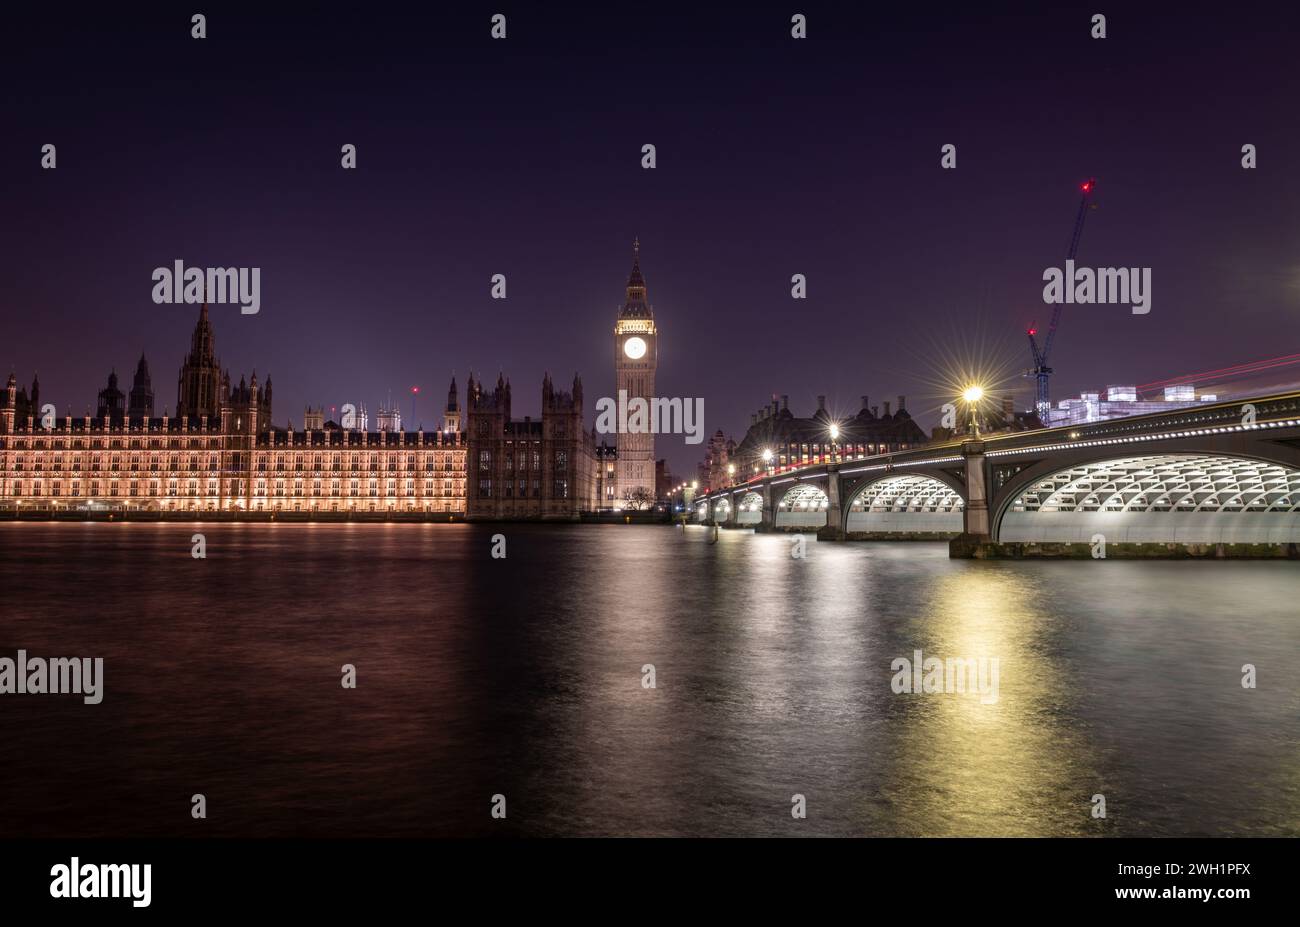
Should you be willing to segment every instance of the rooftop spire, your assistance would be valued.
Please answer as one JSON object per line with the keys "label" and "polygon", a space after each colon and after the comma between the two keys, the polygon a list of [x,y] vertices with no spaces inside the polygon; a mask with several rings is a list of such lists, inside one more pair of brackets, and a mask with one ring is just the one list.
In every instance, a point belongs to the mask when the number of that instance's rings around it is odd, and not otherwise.
{"label": "rooftop spire", "polygon": [[645,282],[639,264],[639,250],[640,252],[639,238],[634,238],[633,253],[633,262],[628,284],[629,293],[634,288],[638,288],[644,291],[645,287]]}
{"label": "rooftop spire", "polygon": [[640,246],[639,238],[635,238],[633,248],[633,261],[627,287],[627,298],[620,316],[625,317],[650,317],[652,312],[647,302],[646,284],[639,263]]}

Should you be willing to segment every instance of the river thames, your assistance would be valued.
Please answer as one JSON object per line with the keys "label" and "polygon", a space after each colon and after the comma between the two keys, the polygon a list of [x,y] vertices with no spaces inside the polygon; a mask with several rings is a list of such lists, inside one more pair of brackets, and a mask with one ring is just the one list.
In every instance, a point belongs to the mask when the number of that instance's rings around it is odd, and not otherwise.
{"label": "river thames", "polygon": [[[0,656],[103,657],[103,703],[90,706],[72,694],[0,696],[4,765],[0,778],[0,836],[313,835],[1300,835],[1300,572],[1292,562],[949,561],[945,543],[817,543],[796,559],[788,536],[645,526],[560,526],[0,523]],[[925,656],[999,661],[996,699],[968,693],[895,694],[893,661]],[[206,559],[191,557],[193,533],[206,535]],[[207,819],[191,818],[192,795],[206,797]],[[493,795],[506,796],[506,819],[491,817]],[[341,686],[343,664],[356,666],[356,688]],[[1255,666],[1257,688],[1243,688],[1243,665]],[[506,537],[506,558],[491,557],[496,533]],[[793,796],[804,796],[806,819],[792,817]]]}

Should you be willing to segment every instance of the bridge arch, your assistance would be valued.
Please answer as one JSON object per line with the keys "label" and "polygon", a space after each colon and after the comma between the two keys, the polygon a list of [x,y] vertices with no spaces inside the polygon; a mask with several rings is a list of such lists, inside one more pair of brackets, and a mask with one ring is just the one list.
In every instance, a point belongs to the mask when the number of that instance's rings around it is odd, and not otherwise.
{"label": "bridge arch", "polygon": [[730,519],[732,504],[728,497],[724,496],[714,499],[712,510],[713,520],[720,524],[725,522]]}
{"label": "bridge arch", "polygon": [[710,504],[708,499],[701,499],[696,506],[696,513],[697,521],[703,524],[709,522]]}
{"label": "bridge arch", "polygon": [[774,518],[774,525],[778,528],[820,528],[826,526],[829,501],[827,493],[819,486],[811,482],[799,482],[787,490],[777,503]]}
{"label": "bridge arch", "polygon": [[763,502],[763,497],[759,492],[750,491],[740,498],[738,505],[737,520],[738,525],[758,525],[762,522]]}
{"label": "bridge arch", "polygon": [[863,484],[855,489],[846,506],[844,531],[851,533],[938,534],[955,535],[963,532],[965,499],[951,484],[935,477],[917,473],[891,473]]}
{"label": "bridge arch", "polygon": [[1093,536],[1101,533],[1108,543],[1300,543],[1300,468],[1283,463],[1221,453],[1172,452],[1122,456],[1051,466],[1045,464],[1031,469],[1005,488],[994,525],[994,537],[1001,542],[1090,542]]}

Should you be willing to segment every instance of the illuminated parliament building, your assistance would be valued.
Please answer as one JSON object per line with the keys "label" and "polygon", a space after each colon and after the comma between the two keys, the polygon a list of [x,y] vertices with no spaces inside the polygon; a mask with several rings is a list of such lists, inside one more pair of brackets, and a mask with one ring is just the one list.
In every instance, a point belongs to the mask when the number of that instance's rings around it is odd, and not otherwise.
{"label": "illuminated parliament building", "polygon": [[204,303],[179,375],[176,413],[155,416],[148,362],[141,357],[129,397],[120,391],[115,371],[99,395],[95,414],[57,416],[53,405],[41,405],[38,379],[29,392],[10,375],[0,403],[0,510],[10,513],[111,512],[379,513],[453,517],[465,514],[467,444],[453,378],[440,432],[367,431],[341,425],[308,415],[301,431],[271,425],[273,389],[269,375],[263,385],[255,375],[234,385],[216,357],[212,326]]}

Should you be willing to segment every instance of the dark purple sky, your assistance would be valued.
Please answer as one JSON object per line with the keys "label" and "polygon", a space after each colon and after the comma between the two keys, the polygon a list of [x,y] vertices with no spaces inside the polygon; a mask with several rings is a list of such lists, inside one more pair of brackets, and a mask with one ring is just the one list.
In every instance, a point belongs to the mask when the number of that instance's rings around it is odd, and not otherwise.
{"label": "dark purple sky", "polygon": [[[706,427],[742,435],[750,413],[775,391],[807,413],[820,392],[842,413],[904,393],[924,428],[936,422],[946,357],[983,357],[1016,374],[1028,365],[1022,329],[1049,316],[1041,298],[1043,268],[1063,262],[1082,178],[1097,176],[1099,209],[1089,216],[1079,262],[1153,268],[1153,311],[1140,317],[1121,307],[1068,307],[1054,357],[1056,399],[1108,383],[1137,383],[1300,350],[1300,59],[1294,44],[1300,15],[1275,5],[1002,7],[966,4],[960,13],[926,3],[910,14],[873,4],[753,5],[718,11],[640,3],[580,10],[464,4],[406,11],[368,4],[282,14],[204,4],[209,38],[190,39],[189,8],[7,11],[0,54],[0,254],[0,363],[26,380],[38,369],[45,397],[81,415],[114,364],[127,380],[141,349],[148,353],[159,403],[175,408],[175,380],[196,310],[150,302],[152,268],[173,262],[262,268],[262,313],[213,307],[218,350],[232,373],[273,373],[276,422],[300,425],[304,403],[378,402],[420,384],[417,421],[434,426],[451,372],[512,377],[518,415],[538,411],[541,375],[583,373],[589,405],[612,389],[612,327],[636,234],[661,333],[659,394],[705,398]],[[682,473],[701,450],[661,437],[658,450]],[[809,40],[788,37],[793,10],[809,15]],[[1094,7],[1108,13],[1108,39],[1088,37]],[[506,12],[510,38],[490,40],[489,16]],[[790,275],[807,274],[810,299],[790,300]],[[489,299],[491,274],[508,275],[509,300]],[[58,170],[39,169],[40,145],[58,145]],[[359,170],[341,170],[339,147],[358,145]],[[958,170],[940,170],[939,147],[958,145]],[[640,169],[640,145],[657,145],[658,169]],[[1258,145],[1259,169],[1242,170],[1240,147]],[[1028,381],[1012,380],[1023,406],[1032,401]]]}

